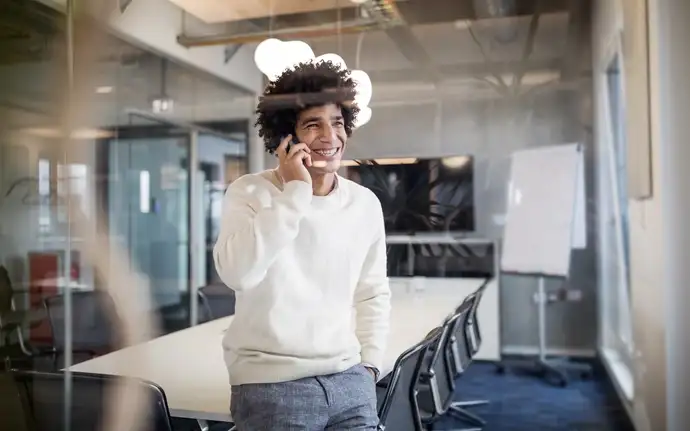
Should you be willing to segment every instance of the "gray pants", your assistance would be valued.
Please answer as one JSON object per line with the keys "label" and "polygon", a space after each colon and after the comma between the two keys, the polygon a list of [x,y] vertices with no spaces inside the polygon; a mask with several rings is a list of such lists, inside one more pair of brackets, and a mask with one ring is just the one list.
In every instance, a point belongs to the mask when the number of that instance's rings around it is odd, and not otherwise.
{"label": "gray pants", "polygon": [[337,374],[307,378],[287,382],[263,384],[246,384],[232,387],[231,413],[238,431],[281,431],[304,430],[312,431],[359,430],[375,430],[378,424],[376,392],[374,377],[363,365],[358,365]]}

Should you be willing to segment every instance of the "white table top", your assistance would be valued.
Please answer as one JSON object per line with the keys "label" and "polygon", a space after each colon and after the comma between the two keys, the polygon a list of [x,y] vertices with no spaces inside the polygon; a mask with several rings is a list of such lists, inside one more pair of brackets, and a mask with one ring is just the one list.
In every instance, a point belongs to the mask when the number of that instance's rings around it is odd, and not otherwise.
{"label": "white table top", "polygon": [[[207,420],[230,421],[230,391],[227,372],[223,358],[221,343],[224,331],[234,318],[226,317],[167,335],[72,366],[71,371],[124,376],[140,378],[156,383],[162,387],[167,397],[172,416]],[[392,286],[391,328],[382,376],[391,371],[398,356],[419,341],[431,330],[441,324],[443,320],[462,300],[464,295],[457,292],[426,290],[413,292],[405,285]],[[459,280],[459,283],[480,285],[481,280]],[[468,289],[457,289],[461,292]]]}

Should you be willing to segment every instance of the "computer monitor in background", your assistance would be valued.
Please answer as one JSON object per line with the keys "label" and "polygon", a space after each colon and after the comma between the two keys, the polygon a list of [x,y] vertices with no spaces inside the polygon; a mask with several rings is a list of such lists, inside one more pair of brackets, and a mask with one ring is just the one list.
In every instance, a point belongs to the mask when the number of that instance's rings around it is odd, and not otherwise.
{"label": "computer monitor in background", "polygon": [[423,159],[419,158],[394,158],[348,161],[343,162],[346,177],[372,190],[382,203],[387,234],[412,234],[426,232],[466,232],[475,230],[473,179],[473,158],[469,156],[452,156],[447,157]]}

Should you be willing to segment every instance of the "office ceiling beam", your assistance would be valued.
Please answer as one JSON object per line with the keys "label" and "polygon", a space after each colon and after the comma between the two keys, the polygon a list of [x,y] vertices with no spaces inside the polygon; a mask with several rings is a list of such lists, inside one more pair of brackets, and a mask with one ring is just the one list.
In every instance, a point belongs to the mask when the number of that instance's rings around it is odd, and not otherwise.
{"label": "office ceiling beam", "polygon": [[[560,63],[560,59],[549,59],[547,60],[534,60],[529,62],[525,65],[518,61],[502,62],[480,62],[464,64],[437,66],[436,70],[441,80],[446,80],[455,78],[472,77],[484,78],[496,74],[502,75],[507,74],[515,74],[523,66],[526,75],[533,72],[558,70]],[[392,83],[396,82],[425,81],[425,72],[415,68],[410,68],[406,69],[374,70],[366,70],[373,82],[383,82]]]}

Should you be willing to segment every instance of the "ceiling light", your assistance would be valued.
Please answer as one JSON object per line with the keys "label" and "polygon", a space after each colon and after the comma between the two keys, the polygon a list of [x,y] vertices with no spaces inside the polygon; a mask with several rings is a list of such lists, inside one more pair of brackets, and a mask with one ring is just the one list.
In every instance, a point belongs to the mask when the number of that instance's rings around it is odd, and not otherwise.
{"label": "ceiling light", "polygon": [[297,40],[291,41],[283,42],[282,48],[287,52],[287,56],[289,60],[289,63],[286,68],[289,67],[293,67],[301,63],[309,62],[314,59],[315,55],[311,47],[306,43],[302,41]]}
{"label": "ceiling light", "polygon": [[441,164],[447,168],[454,169],[458,169],[464,166],[469,162],[469,158],[465,156],[455,156],[453,157],[445,157],[441,159]]}
{"label": "ceiling light", "polygon": [[357,116],[355,121],[354,128],[358,128],[366,124],[371,120],[372,114],[372,109],[367,106],[363,106],[365,107],[360,108],[360,111]]}
{"label": "ceiling light", "polygon": [[272,81],[282,74],[286,69],[293,68],[298,64],[310,61],[314,59],[314,54],[310,46],[306,43],[302,41],[288,41],[284,42],[274,38],[263,40],[257,47],[254,56],[255,62],[260,71]]}
{"label": "ceiling light", "polygon": [[282,71],[283,62],[281,57],[283,53],[281,49],[282,41],[274,38],[263,40],[256,48],[254,55],[254,60],[257,67],[260,71],[270,79],[274,80]]}
{"label": "ceiling light", "polygon": [[96,93],[101,94],[108,94],[112,92],[113,91],[113,87],[111,86],[98,86],[100,87],[96,87]]}
{"label": "ceiling light", "polygon": [[172,98],[166,97],[160,97],[152,99],[152,111],[155,113],[163,113],[172,112],[174,107],[174,102]]}
{"label": "ceiling light", "polygon": [[[95,129],[76,129],[72,131],[70,138],[75,139],[91,140],[92,139],[102,139],[112,137],[113,133],[107,130]],[[28,128],[20,130],[21,132],[30,135],[43,138],[55,139],[64,137],[63,131],[58,128]]]}
{"label": "ceiling light", "polygon": [[328,53],[317,57],[314,62],[329,61],[335,65],[340,67],[338,68],[345,71],[347,68],[345,61],[339,55],[332,53]]}
{"label": "ceiling light", "polygon": [[371,100],[373,92],[373,88],[371,80],[367,73],[361,70],[352,70],[350,77],[355,81],[356,85],[356,93],[354,101],[361,108],[368,106]]}

